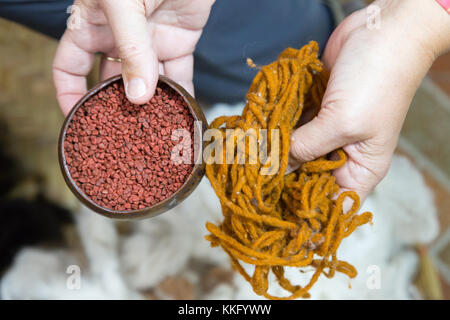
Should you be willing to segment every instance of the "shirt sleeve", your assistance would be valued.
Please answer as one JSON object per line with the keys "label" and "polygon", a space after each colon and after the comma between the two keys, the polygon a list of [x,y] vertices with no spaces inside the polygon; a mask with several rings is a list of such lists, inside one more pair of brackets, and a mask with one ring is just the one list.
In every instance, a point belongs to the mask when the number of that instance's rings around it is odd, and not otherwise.
{"label": "shirt sleeve", "polygon": [[69,17],[68,8],[73,2],[73,0],[0,0],[0,17],[16,22],[54,38],[59,39],[62,35],[66,27],[66,21]]}

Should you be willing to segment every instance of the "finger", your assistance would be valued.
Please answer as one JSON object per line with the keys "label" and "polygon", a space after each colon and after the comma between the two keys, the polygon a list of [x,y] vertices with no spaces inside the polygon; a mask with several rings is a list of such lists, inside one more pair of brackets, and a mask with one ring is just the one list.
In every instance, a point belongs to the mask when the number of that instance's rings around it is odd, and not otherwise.
{"label": "finger", "polygon": [[[360,142],[346,146],[344,149],[350,155],[348,158],[346,163],[340,168],[334,170],[333,174],[336,178],[336,181],[343,191],[348,190],[354,190],[360,197],[362,204],[367,197],[384,177],[387,173],[392,159],[393,149],[376,148],[371,142],[367,141],[365,142]],[[374,150],[381,150],[378,152]]]}
{"label": "finger", "polygon": [[352,142],[352,138],[342,133],[339,124],[335,122],[337,117],[332,115],[328,116],[329,110],[322,110],[314,119],[295,130],[291,137],[290,158],[290,166],[295,166],[301,163],[313,160],[345,145]]}
{"label": "finger", "polygon": [[58,102],[63,113],[67,115],[78,100],[86,93],[87,89],[86,77],[93,65],[94,61],[94,55],[78,47],[70,38],[67,32],[66,32],[61,39],[57,49],[53,64],[53,76]]}
{"label": "finger", "polygon": [[178,83],[182,86],[194,97],[193,76],[193,55],[189,54],[175,59],[169,60],[164,62],[164,67],[165,75],[171,79]]}
{"label": "finger", "polygon": [[[100,68],[100,79],[103,80],[110,78],[117,75],[121,74],[121,63],[118,61],[113,61],[109,60],[105,57],[102,57]],[[164,63],[159,63],[159,74],[164,75],[165,75],[164,67]],[[109,57],[113,57],[116,55],[109,55],[105,55]]]}
{"label": "finger", "polygon": [[117,61],[111,61],[107,59],[104,57],[102,57],[100,67],[100,80],[104,80],[120,74],[121,74],[122,70],[121,63]]}
{"label": "finger", "polygon": [[118,53],[122,61],[122,72],[127,96],[130,101],[137,104],[142,104],[148,102],[153,95],[156,87],[158,76],[158,62],[156,54],[152,48],[151,37],[146,17],[146,9],[143,1],[108,1],[104,0],[102,4],[105,14],[110,24],[115,41]]}
{"label": "finger", "polygon": [[[336,178],[336,182],[340,187],[340,193],[347,191],[354,191],[359,195],[361,204],[362,204],[370,193],[375,187],[379,181],[377,177],[373,175],[370,171],[354,162],[352,159],[348,159],[345,165],[338,169],[333,172],[333,174]],[[350,204],[345,204],[345,209],[348,210]],[[356,173],[359,176],[355,176]]]}
{"label": "finger", "polygon": [[[348,212],[354,205],[355,207],[355,202],[352,198],[348,197],[346,197],[343,202],[342,204],[342,208],[344,213]],[[365,201],[369,193],[365,194],[361,194],[360,192],[355,192],[358,194],[359,200],[359,205],[357,202],[357,213]],[[342,193],[347,192],[354,192],[355,190],[349,188],[345,188],[340,186],[339,192],[332,197],[335,201]]]}

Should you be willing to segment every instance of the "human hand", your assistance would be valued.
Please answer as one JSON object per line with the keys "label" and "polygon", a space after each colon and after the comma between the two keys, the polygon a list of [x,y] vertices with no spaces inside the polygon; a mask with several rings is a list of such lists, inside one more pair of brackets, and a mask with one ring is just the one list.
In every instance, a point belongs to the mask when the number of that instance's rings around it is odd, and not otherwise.
{"label": "human hand", "polygon": [[403,122],[415,92],[435,58],[450,46],[450,16],[433,0],[411,0],[405,1],[387,0],[374,2],[381,10],[379,30],[366,28],[367,10],[357,12],[342,22],[332,35],[325,50],[323,60],[331,75],[319,114],[310,122],[302,126],[293,133],[291,148],[291,165],[312,160],[341,147],[347,152],[348,162],[333,173],[343,190],[355,190],[363,201],[387,173]]}
{"label": "human hand", "polygon": [[100,74],[101,80],[122,72],[128,99],[135,104],[144,104],[153,96],[159,73],[163,74],[183,85],[193,95],[193,52],[209,15],[213,0],[75,0],[76,10],[71,11],[79,15],[79,23],[66,30],[60,41],[53,64],[53,75],[59,104],[64,114],[68,113],[74,105],[87,91],[86,76],[92,68],[95,52],[102,52],[107,56],[121,58],[121,63],[103,59]]}

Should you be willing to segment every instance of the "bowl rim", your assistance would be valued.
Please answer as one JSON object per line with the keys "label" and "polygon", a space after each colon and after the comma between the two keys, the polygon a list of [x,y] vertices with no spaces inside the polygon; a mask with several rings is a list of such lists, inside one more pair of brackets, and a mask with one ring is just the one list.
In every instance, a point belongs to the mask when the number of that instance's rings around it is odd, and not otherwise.
{"label": "bowl rim", "polygon": [[[65,157],[64,144],[67,130],[72,119],[76,111],[87,101],[93,96],[103,89],[118,81],[122,81],[122,75],[117,75],[102,81],[87,91],[85,95],[77,102],[66,117],[61,128],[58,143],[58,156],[60,168],[64,179],[67,185],[74,195],[85,205],[97,213],[110,218],[119,219],[136,219],[153,217],[169,210],[177,205],[190,195],[200,182],[205,173],[205,163],[203,159],[202,153],[206,143],[201,139],[200,141],[201,147],[198,154],[201,158],[201,162],[197,162],[194,158],[194,166],[190,174],[181,187],[167,198],[150,207],[127,211],[116,211],[99,205],[91,199],[80,189],[71,176]],[[205,115],[195,99],[179,84],[165,76],[159,75],[158,82],[164,83],[177,92],[183,99],[186,103],[194,119],[194,126],[200,120],[202,124],[201,131],[202,137],[208,126]]]}

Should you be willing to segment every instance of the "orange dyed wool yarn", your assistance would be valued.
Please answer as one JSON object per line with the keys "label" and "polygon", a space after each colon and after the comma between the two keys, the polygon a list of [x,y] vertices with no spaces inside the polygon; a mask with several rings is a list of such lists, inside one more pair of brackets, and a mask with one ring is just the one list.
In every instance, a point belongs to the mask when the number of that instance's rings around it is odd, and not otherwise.
{"label": "orange dyed wool yarn", "polygon": [[[291,299],[309,297],[309,291],[322,273],[331,279],[337,270],[353,278],[358,273],[351,264],[337,259],[337,250],[343,238],[347,237],[358,227],[371,221],[372,215],[369,211],[358,215],[359,197],[354,191],[344,192],[335,198],[340,189],[331,173],[345,163],[347,154],[342,150],[337,150],[338,160],[331,160],[329,155],[304,164],[295,172],[285,175],[288,159],[291,133],[299,122],[303,110],[311,110],[316,114],[319,109],[329,75],[318,58],[318,46],[315,41],[298,50],[288,47],[279,57],[277,61],[262,67],[254,79],[247,95],[247,103],[241,116],[221,117],[214,120],[210,127],[219,129],[225,138],[227,129],[241,129],[245,132],[249,129],[279,129],[279,170],[273,175],[262,175],[260,170],[267,169],[268,163],[261,163],[259,159],[250,165],[248,147],[245,151],[246,159],[245,164],[238,164],[237,158],[232,164],[207,164],[206,173],[221,203],[224,221],[219,225],[207,222],[206,227],[211,234],[206,237],[213,246],[220,246],[229,256],[233,266],[252,286],[256,293],[270,299]],[[312,268],[311,278],[307,284],[292,284],[284,274],[284,267]],[[270,272],[274,274],[280,286],[291,293],[288,297],[277,297],[270,294],[268,277]],[[353,204],[349,211],[343,212],[343,203],[346,198],[352,198]],[[253,274],[248,274],[241,263],[253,265]],[[273,144],[269,138],[268,149],[269,155]],[[223,159],[227,151],[223,148]],[[250,59],[249,65],[254,66]]]}

